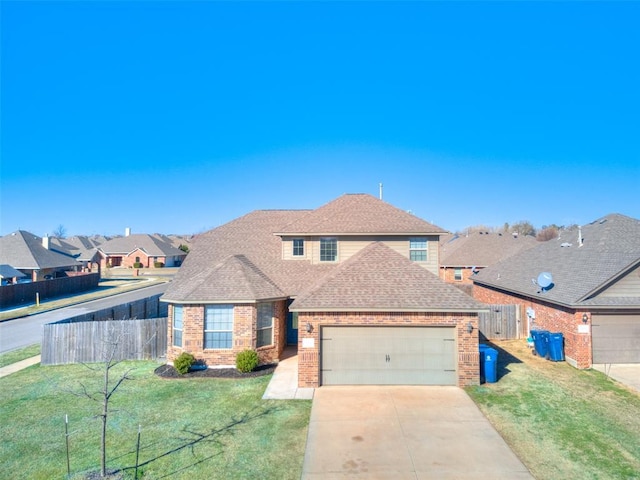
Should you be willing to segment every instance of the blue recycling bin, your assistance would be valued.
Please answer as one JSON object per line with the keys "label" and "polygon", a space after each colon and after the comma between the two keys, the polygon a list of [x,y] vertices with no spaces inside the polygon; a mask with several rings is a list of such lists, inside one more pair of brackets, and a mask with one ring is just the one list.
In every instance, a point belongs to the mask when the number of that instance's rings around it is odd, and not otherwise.
{"label": "blue recycling bin", "polygon": [[550,333],[549,336],[548,348],[549,356],[549,360],[554,361],[564,361],[564,341],[562,333]]}
{"label": "blue recycling bin", "polygon": [[484,367],[485,379],[487,383],[493,383],[497,382],[497,370],[498,350],[491,348],[485,348],[484,351]]}
{"label": "blue recycling bin", "polygon": [[485,352],[488,347],[489,349],[489,346],[485,344],[479,344],[479,354],[480,376],[480,383],[484,383],[485,381],[485,368],[484,364],[485,360]]}
{"label": "blue recycling bin", "polygon": [[548,354],[548,347],[549,331],[545,330],[532,330],[530,332],[534,342],[535,353],[541,357],[546,358]]}

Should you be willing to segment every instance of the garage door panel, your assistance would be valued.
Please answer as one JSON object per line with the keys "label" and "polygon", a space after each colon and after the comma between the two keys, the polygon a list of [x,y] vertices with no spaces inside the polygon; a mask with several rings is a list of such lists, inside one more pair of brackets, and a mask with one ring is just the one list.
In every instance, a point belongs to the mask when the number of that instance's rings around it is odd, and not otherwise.
{"label": "garage door panel", "polygon": [[592,317],[592,337],[593,363],[640,363],[640,315],[635,314],[629,315],[598,315],[594,314]]}
{"label": "garage door panel", "polygon": [[455,329],[442,327],[324,327],[322,331],[321,354],[322,384],[327,385],[350,384],[371,384],[386,385],[409,384],[432,385],[457,385]]}

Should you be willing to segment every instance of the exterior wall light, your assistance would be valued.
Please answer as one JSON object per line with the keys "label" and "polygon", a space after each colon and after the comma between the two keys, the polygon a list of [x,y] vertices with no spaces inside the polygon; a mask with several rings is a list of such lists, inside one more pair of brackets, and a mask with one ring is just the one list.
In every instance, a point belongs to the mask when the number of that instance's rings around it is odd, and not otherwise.
{"label": "exterior wall light", "polygon": [[305,328],[307,333],[312,333],[313,331],[313,326],[308,322],[307,321]]}
{"label": "exterior wall light", "polygon": [[474,328],[471,322],[469,322],[467,326],[467,333],[471,334],[472,333]]}
{"label": "exterior wall light", "polygon": [[583,313],[582,317],[582,321],[584,324],[588,323],[589,318],[587,313],[585,313],[587,312]]}

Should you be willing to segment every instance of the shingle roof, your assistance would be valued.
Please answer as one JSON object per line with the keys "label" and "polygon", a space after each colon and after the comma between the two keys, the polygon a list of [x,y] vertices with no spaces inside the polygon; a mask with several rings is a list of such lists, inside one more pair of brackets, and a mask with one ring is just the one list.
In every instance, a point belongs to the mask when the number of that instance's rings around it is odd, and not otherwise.
{"label": "shingle roof", "polygon": [[287,297],[274,282],[270,279],[243,255],[234,255],[229,257],[209,271],[202,281],[194,285],[194,290],[190,292],[189,297],[198,298],[206,298],[210,302],[241,303],[262,300],[283,298]]}
{"label": "shingle roof", "polygon": [[21,278],[26,276],[25,274],[6,264],[0,264],[0,278]]}
{"label": "shingle roof", "polygon": [[315,234],[313,235],[362,234],[442,234],[446,231],[419,218],[372,196],[367,194],[346,194],[310,212],[287,225],[276,233],[286,235]]}
{"label": "shingle roof", "polygon": [[0,264],[7,264],[17,269],[32,270],[50,268],[58,268],[82,265],[69,256],[46,249],[42,244],[42,238],[26,231],[19,230],[0,238]]}
{"label": "shingle roof", "polygon": [[[250,213],[217,228],[197,236],[194,240],[189,253],[175,277],[166,290],[163,299],[184,302],[200,302],[219,301],[221,290],[209,291],[206,284],[213,281],[212,272],[220,264],[235,256],[240,256],[253,265],[282,291],[289,295],[294,295],[303,290],[319,276],[333,269],[334,265],[311,265],[307,262],[293,261],[286,262],[282,260],[282,250],[281,239],[272,233],[308,212],[297,210],[259,210]],[[228,280],[241,278],[236,276]],[[229,282],[232,288],[234,282]]]}
{"label": "shingle roof", "polygon": [[[559,238],[542,243],[538,246],[513,256],[481,271],[472,277],[475,283],[486,285],[522,295],[538,297],[546,301],[570,306],[589,305],[628,305],[629,297],[622,297],[617,300],[610,299],[617,297],[594,298],[600,291],[633,268],[640,266],[640,221],[620,214],[610,214],[581,228],[583,243],[581,247],[577,228],[562,232]],[[543,292],[534,282],[542,271],[552,273],[553,287]]]}
{"label": "shingle roof", "polygon": [[127,254],[139,248],[145,251],[148,256],[182,256],[186,254],[169,243],[164,241],[160,238],[149,234],[133,234],[128,236],[114,238],[102,244],[97,248],[108,255],[118,255]]}
{"label": "shingle roof", "polygon": [[[301,210],[257,210],[196,237],[191,248],[191,252],[164,294],[163,300],[187,303],[205,303],[232,300],[241,294],[268,297],[287,296],[294,297],[305,291],[319,279],[338,268],[337,264],[329,263],[313,264],[308,261],[286,261],[282,259],[282,240],[276,233],[297,231],[299,226],[312,229],[306,233],[328,233],[324,227],[332,224],[331,233],[372,233],[382,229],[389,233],[399,233],[388,229],[394,226],[406,234],[412,232],[440,234],[443,230],[368,195],[346,195],[318,209],[321,215],[310,215],[317,211]],[[353,217],[357,219],[357,228],[350,226],[347,220]],[[422,267],[415,265],[421,274],[428,272]],[[382,217],[382,221],[374,219],[376,211]],[[400,218],[398,222],[391,221],[394,215]]]}
{"label": "shingle roof", "polygon": [[471,297],[455,287],[442,282],[438,277],[380,242],[374,242],[366,247],[346,261],[295,300],[289,308],[294,311],[347,311],[351,310],[394,311],[478,311],[484,308]]}
{"label": "shingle roof", "polygon": [[520,236],[515,238],[509,234],[481,232],[474,232],[467,236],[463,235],[454,236],[447,242],[441,245],[440,265],[446,267],[484,267],[494,264],[523,250],[535,247],[538,243],[533,236]]}

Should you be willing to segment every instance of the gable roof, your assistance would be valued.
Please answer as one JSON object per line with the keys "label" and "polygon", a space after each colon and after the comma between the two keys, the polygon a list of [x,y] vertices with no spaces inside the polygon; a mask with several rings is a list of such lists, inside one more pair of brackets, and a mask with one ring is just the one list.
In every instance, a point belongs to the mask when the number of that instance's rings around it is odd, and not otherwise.
{"label": "gable roof", "polygon": [[440,267],[486,267],[511,256],[523,250],[535,247],[539,243],[533,236],[522,236],[514,237],[509,234],[482,232],[474,232],[468,235],[458,235],[454,236],[441,246]]}
{"label": "gable roof", "polygon": [[60,268],[72,266],[79,266],[81,264],[69,256],[46,249],[42,244],[42,238],[26,231],[19,230],[0,238],[0,264],[7,264],[16,269],[29,270],[36,270],[50,268]]}
{"label": "gable roof", "polygon": [[[587,225],[581,227],[581,240],[577,228],[561,232],[559,238],[542,243],[538,246],[515,255],[481,271],[472,277],[475,283],[530,297],[536,297],[548,302],[571,306],[589,305],[594,306],[629,305],[629,298],[610,297],[606,299],[595,298],[598,293],[631,270],[640,265],[640,221],[620,214],[610,214]],[[543,292],[534,282],[542,271],[552,273],[553,287]],[[640,306],[640,297],[630,303]]]}
{"label": "gable roof", "polygon": [[449,311],[455,312],[470,311],[476,312],[484,309],[477,301],[457,288],[441,281],[437,276],[380,242],[374,242],[366,247],[346,261],[300,296],[292,304],[289,310],[296,311]]}
{"label": "gable roof", "polygon": [[129,254],[139,248],[145,252],[148,256],[185,256],[186,253],[176,248],[170,243],[164,241],[159,237],[147,234],[134,234],[127,236],[114,238],[100,245],[98,249],[108,256]]}
{"label": "gable roof", "polygon": [[410,234],[431,235],[438,235],[446,233],[446,231],[419,218],[372,196],[367,194],[346,194],[314,210],[313,210],[276,232],[277,235],[348,235],[371,234],[402,235]]}

